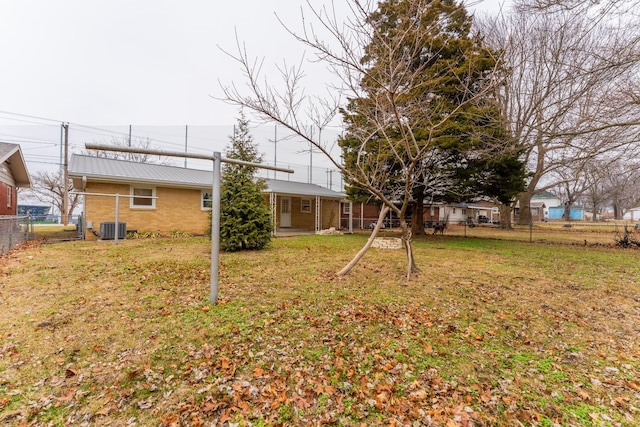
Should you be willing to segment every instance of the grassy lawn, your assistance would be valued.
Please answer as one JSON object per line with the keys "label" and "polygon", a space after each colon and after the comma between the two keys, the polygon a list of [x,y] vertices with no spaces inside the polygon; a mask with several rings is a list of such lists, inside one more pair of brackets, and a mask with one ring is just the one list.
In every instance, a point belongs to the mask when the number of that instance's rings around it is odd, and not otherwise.
{"label": "grassy lawn", "polygon": [[640,417],[640,252],[580,243],[586,236],[566,245],[428,235],[415,243],[415,255],[422,272],[410,282],[403,280],[406,262],[403,251],[371,250],[350,275],[340,279],[333,276],[365,242],[366,235],[347,236],[315,236],[275,239],[267,251],[221,255],[220,303],[208,306],[210,242],[200,238],[127,240],[116,246],[111,242],[69,242],[30,247],[7,255],[0,262],[0,424],[13,426],[124,425],[201,426],[360,425],[511,426],[638,426]]}

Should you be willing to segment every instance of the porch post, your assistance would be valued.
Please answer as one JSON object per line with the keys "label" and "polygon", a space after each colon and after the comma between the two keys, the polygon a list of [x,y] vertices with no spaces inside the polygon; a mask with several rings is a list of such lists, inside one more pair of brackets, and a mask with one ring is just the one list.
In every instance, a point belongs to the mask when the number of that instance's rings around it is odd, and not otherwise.
{"label": "porch post", "polygon": [[321,214],[320,207],[321,209],[320,202],[320,197],[316,195],[316,205],[315,226],[315,230],[316,232],[321,230]]}
{"label": "porch post", "polygon": [[274,192],[270,193],[270,206],[272,218],[272,227],[273,225],[272,234],[274,236],[276,236],[277,230],[277,196]]}
{"label": "porch post", "polygon": [[349,200],[348,202],[350,207],[349,210],[349,225],[348,229],[350,234],[353,234],[353,205],[352,201]]}

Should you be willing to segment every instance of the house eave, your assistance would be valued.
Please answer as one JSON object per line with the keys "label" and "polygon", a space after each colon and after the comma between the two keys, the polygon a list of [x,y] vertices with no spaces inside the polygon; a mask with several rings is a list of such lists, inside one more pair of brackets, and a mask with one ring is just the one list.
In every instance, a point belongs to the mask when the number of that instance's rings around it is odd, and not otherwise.
{"label": "house eave", "polygon": [[14,145],[16,146],[0,158],[0,164],[6,164],[13,176],[16,186],[22,188],[31,188],[32,184],[22,152],[19,145]]}

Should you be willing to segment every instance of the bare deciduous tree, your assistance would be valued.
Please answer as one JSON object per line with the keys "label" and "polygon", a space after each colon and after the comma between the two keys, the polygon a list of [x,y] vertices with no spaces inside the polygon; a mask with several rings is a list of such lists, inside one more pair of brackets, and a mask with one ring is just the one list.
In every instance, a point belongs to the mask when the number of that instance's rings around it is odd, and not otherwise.
{"label": "bare deciduous tree", "polygon": [[[155,158],[155,155],[138,153],[115,151],[93,150],[86,150],[86,154],[100,157],[139,163],[170,164],[170,159],[161,157]],[[154,149],[153,142],[150,138],[133,137],[131,141],[126,137],[113,137],[108,145],[119,147],[131,147],[131,146],[145,150]]]}
{"label": "bare deciduous tree", "polygon": [[581,170],[588,163],[637,142],[637,135],[640,128],[640,106],[636,91],[630,90],[629,82],[637,81],[640,70],[640,22],[638,13],[628,6],[638,1],[607,0],[598,2],[571,0],[517,0],[511,13],[503,13],[499,18],[483,22],[482,27],[491,46],[503,52],[502,59],[507,71],[501,95],[505,120],[510,126],[510,131],[523,147],[530,176],[527,188],[519,198],[521,223],[529,223],[531,219],[528,207],[533,194],[566,182],[559,171],[570,169]]}
{"label": "bare deciduous tree", "polygon": [[[27,197],[32,197],[44,203],[51,204],[57,208],[63,218],[69,218],[79,203],[79,195],[75,194],[69,194],[68,211],[64,213],[63,200],[65,194],[63,182],[63,173],[60,171],[55,172],[45,171],[40,171],[33,174],[31,178],[32,182],[31,189],[25,191]],[[74,188],[70,179],[67,184],[67,192],[71,193]]]}

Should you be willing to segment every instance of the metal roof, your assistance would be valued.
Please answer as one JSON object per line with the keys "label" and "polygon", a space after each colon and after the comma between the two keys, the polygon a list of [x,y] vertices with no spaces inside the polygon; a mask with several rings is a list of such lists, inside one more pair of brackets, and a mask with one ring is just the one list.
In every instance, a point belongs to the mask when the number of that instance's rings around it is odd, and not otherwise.
{"label": "metal roof", "polygon": [[292,181],[269,179],[265,179],[267,186],[266,192],[281,194],[299,195],[316,196],[328,198],[341,199],[346,198],[346,194],[338,192],[313,184],[303,183]]}
{"label": "metal roof", "polygon": [[0,164],[7,163],[16,182],[16,186],[24,188],[31,188],[31,182],[24,158],[21,150],[20,145],[2,142],[0,142]]}
{"label": "metal roof", "polygon": [[137,162],[74,154],[71,159],[68,172],[69,177],[74,179],[74,187],[80,187],[77,181],[85,177],[89,180],[104,182],[120,182],[157,185],[164,184],[171,187],[208,188],[212,185],[212,172],[208,171],[171,166]]}
{"label": "metal roof", "polygon": [[[74,181],[74,187],[81,189],[83,176],[89,181],[106,182],[136,183],[143,184],[162,185],[170,187],[207,189],[212,187],[212,171],[146,163],[142,163],[91,156],[73,154],[71,159],[68,174]],[[318,185],[281,180],[265,179],[267,187],[266,192],[291,195],[316,196],[327,198],[340,199],[345,198],[346,194],[327,189]]]}

